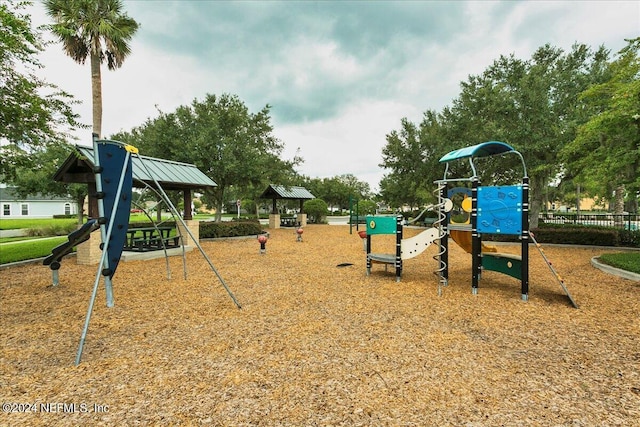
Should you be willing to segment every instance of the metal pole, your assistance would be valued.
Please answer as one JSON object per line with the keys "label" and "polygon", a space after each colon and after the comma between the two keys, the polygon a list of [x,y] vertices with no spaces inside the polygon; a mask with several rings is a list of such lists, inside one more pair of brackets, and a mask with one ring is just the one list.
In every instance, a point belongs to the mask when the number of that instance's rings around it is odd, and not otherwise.
{"label": "metal pole", "polygon": [[223,279],[209,258],[204,251],[197,239],[193,235],[182,218],[181,218],[176,209],[152,173],[148,169],[141,160],[140,163],[146,168],[147,174],[151,177],[159,192],[163,196],[164,200],[183,226],[201,253],[208,263],[213,272],[214,272],[222,285],[237,307],[242,308],[232,292],[228,287]]}
{"label": "metal pole", "polygon": [[476,295],[478,292],[478,288],[482,263],[481,242],[477,227],[478,211],[478,190],[479,182],[476,176],[472,181],[472,210],[471,214],[472,236],[472,294]]}
{"label": "metal pole", "polygon": [[[108,248],[115,218],[114,217],[119,201],[128,163],[131,154],[127,151],[125,157],[124,166],[120,178],[110,218],[109,225],[103,240],[103,245],[101,259],[98,267],[90,301],[85,320],[75,361],[76,366],[80,364],[84,345],[86,338],[99,283],[101,272],[105,277],[105,287],[110,286],[107,290],[107,307],[113,307],[113,296],[109,274],[111,274],[108,265]],[[98,199],[99,210],[104,212],[104,207],[102,199]],[[97,145],[94,137],[94,147],[97,157]],[[105,225],[101,224],[101,232]],[[98,182],[98,178],[96,175],[96,182]],[[103,213],[100,218],[104,218]]]}
{"label": "metal pole", "polygon": [[402,270],[401,245],[402,239],[402,225],[403,215],[396,215],[396,254],[395,259],[396,281],[400,282],[401,278]]}
{"label": "metal pole", "polygon": [[522,180],[523,184],[522,195],[522,215],[521,248],[521,256],[522,260],[521,265],[521,296],[523,301],[528,301],[529,273],[529,193],[529,178],[525,176]]}

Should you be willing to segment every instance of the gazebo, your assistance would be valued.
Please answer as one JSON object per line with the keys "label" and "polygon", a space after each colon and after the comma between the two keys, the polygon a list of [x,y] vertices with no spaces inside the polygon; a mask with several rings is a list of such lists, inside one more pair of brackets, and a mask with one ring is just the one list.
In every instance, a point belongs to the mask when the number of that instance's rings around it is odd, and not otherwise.
{"label": "gazebo", "polygon": [[[133,186],[139,188],[151,187],[156,189],[156,182],[165,190],[177,190],[183,192],[184,212],[182,216],[189,229],[196,239],[199,235],[199,226],[198,221],[194,221],[191,210],[193,190],[218,186],[215,182],[208,177],[194,165],[157,158],[136,155],[132,157],[132,164]],[[93,147],[75,145],[75,151],[70,154],[54,175],[53,180],[61,182],[87,184],[89,197],[88,214],[89,218],[98,218],[97,198],[91,196],[96,193],[96,186],[94,170],[94,152]],[[97,244],[92,242],[86,255],[81,249],[84,244],[79,247],[78,254],[78,262],[82,264],[93,264],[98,262],[100,257],[99,238],[92,236],[90,240],[98,241]],[[182,240],[186,246],[190,243],[188,237]],[[185,231],[183,236],[189,236]]]}
{"label": "gazebo", "polygon": [[277,207],[277,200],[299,200],[300,212],[298,215],[298,221],[301,226],[305,226],[307,222],[307,217],[303,210],[304,201],[316,198],[306,188],[298,186],[286,187],[288,186],[270,184],[259,197],[261,199],[272,199],[272,209],[269,218],[269,228],[280,228],[280,216]]}

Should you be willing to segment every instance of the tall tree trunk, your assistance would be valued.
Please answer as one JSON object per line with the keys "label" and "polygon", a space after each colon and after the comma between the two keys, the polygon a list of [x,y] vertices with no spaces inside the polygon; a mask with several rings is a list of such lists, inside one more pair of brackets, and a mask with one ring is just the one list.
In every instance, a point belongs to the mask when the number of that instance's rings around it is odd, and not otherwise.
{"label": "tall tree trunk", "polygon": [[544,197],[544,189],[546,185],[546,179],[541,176],[533,176],[530,181],[531,182],[529,195],[530,193],[529,215],[530,229],[534,229],[538,228],[538,218],[541,211],[542,206]]}
{"label": "tall tree trunk", "polygon": [[79,195],[76,197],[77,211],[77,222],[79,225],[83,223],[83,212],[85,197],[84,193],[83,195]]}
{"label": "tall tree trunk", "polygon": [[619,227],[623,225],[624,202],[625,186],[623,185],[619,185],[615,187],[614,196],[614,211],[615,225]]}
{"label": "tall tree trunk", "polygon": [[221,222],[222,215],[222,211],[224,206],[224,193],[225,195],[224,187],[219,184],[218,183],[218,187],[211,191],[211,196],[215,203],[216,214],[215,212],[215,222]]}
{"label": "tall tree trunk", "polygon": [[[102,101],[101,78],[100,58],[99,53],[92,51],[90,55],[91,67],[92,100],[93,128],[94,133],[101,137],[102,117]],[[98,42],[98,52],[100,47]]]}

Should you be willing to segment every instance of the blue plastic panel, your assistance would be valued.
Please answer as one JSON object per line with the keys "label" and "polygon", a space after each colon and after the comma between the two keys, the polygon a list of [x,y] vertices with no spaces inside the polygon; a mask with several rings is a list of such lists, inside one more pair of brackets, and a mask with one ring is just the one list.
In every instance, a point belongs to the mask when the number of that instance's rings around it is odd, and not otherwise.
{"label": "blue plastic panel", "polygon": [[478,187],[478,221],[477,228],[479,233],[516,235],[520,235],[522,231],[522,201],[523,193],[521,185],[514,186]]}
{"label": "blue plastic panel", "polygon": [[[131,156],[125,164],[127,151],[119,144],[100,142],[98,146],[99,162],[103,169],[101,174],[102,182],[102,191],[106,194],[103,200],[104,206],[104,214],[107,221],[107,229],[111,218],[113,207],[117,204],[114,218],[114,222],[107,251],[111,279],[117,268],[126,239],[131,205],[132,183],[132,173]],[[115,200],[123,168],[126,168],[124,180],[119,200]]]}

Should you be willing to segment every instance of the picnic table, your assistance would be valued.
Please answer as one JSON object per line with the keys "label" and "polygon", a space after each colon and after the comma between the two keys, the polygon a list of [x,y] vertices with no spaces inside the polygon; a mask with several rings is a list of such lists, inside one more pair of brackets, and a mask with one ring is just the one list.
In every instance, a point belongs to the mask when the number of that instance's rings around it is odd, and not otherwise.
{"label": "picnic table", "polygon": [[292,227],[298,225],[297,217],[293,216],[291,217],[281,217],[280,221],[280,225],[283,227]]}
{"label": "picnic table", "polygon": [[136,227],[127,229],[127,239],[125,245],[124,250],[142,252],[159,250],[178,247],[180,246],[180,236],[170,236],[175,227],[167,226],[161,226],[159,227]]}

